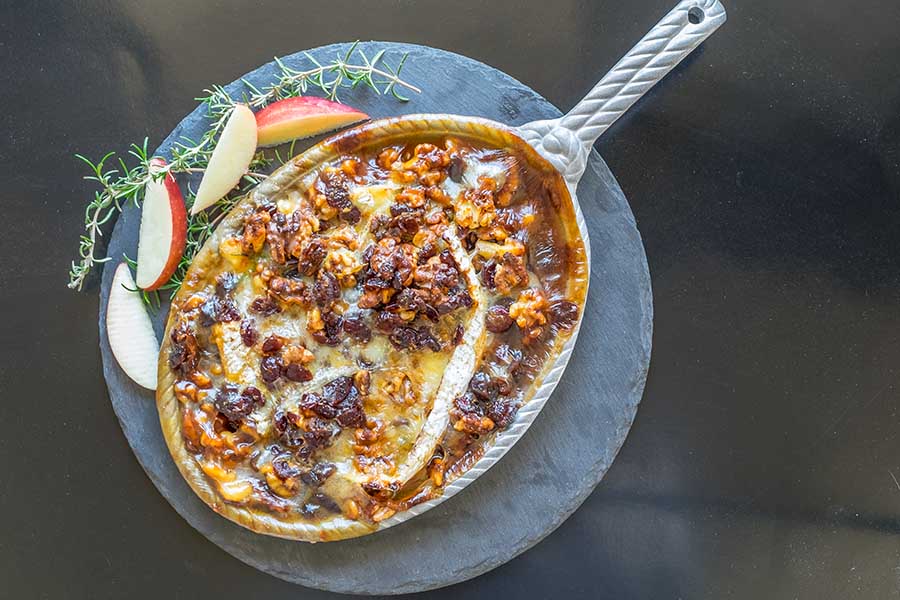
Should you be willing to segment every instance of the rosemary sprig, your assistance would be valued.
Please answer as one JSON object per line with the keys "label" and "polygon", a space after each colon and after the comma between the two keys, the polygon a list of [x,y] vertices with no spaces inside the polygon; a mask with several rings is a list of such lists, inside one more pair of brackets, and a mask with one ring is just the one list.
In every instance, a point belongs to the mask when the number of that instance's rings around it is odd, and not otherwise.
{"label": "rosemary sprig", "polygon": [[275,61],[281,71],[277,82],[260,90],[246,81],[244,82],[252,92],[249,98],[250,107],[260,108],[273,101],[305,94],[310,87],[320,89],[330,100],[337,101],[339,92],[342,88],[357,88],[360,84],[370,88],[381,94],[390,94],[402,102],[409,99],[398,92],[398,85],[416,93],[422,92],[419,88],[403,80],[400,75],[409,54],[403,54],[395,67],[391,67],[384,60],[384,50],[379,51],[370,59],[363,51],[358,49],[359,41],[353,43],[345,54],[337,56],[333,62],[323,65],[308,53],[304,53],[306,57],[316,67],[306,70],[297,70],[287,66],[282,60],[276,57]]}
{"label": "rosemary sprig", "polygon": [[[142,200],[146,185],[151,179],[160,180],[170,174],[192,174],[205,172],[217,140],[235,104],[230,94],[220,85],[203,91],[207,94],[197,99],[204,105],[211,125],[198,141],[185,137],[172,145],[170,159],[164,167],[150,167],[147,138],[141,145],[132,144],[127,153],[137,163],[129,167],[123,158],[110,151],[95,163],[80,154],[75,156],[89,166],[90,174],[84,179],[96,182],[100,187],[85,210],[85,233],[80,237],[79,260],[71,265],[68,288],[81,290],[93,267],[110,259],[97,256],[99,242],[105,225],[130,201],[137,206]],[[385,62],[383,49],[370,58],[358,47],[358,40],[343,54],[330,63],[322,64],[309,54],[304,53],[315,67],[302,71],[291,68],[276,58],[280,71],[277,81],[261,90],[244,80],[250,94],[244,94],[242,100],[257,109],[273,101],[304,94],[310,87],[320,90],[330,99],[337,102],[340,89],[352,89],[362,85],[382,94],[389,94],[401,101],[409,100],[397,91],[399,86],[420,94],[419,88],[401,79],[401,72],[408,55],[403,54],[394,68]],[[186,248],[175,274],[160,290],[170,290],[173,296],[180,287],[189,265],[223,216],[251,187],[261,181],[276,164],[283,164],[295,155],[293,142],[285,158],[276,150],[270,153],[258,152],[241,186],[203,213],[189,217]],[[141,292],[145,302],[159,304],[158,294]],[[195,196],[189,191],[186,204],[189,210]],[[134,269],[134,261],[125,257]]]}

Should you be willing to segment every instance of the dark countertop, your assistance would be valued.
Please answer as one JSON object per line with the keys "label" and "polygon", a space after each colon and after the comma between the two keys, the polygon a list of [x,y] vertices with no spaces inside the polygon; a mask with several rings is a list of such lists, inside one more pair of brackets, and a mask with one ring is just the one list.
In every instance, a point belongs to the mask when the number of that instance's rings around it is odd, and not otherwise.
{"label": "dark countertop", "polygon": [[[801,2],[725,0],[730,20],[706,44],[628,113],[597,145],[630,200],[647,249],[655,296],[654,350],[646,393],[631,434],[607,477],[574,516],[534,549],[483,577],[432,594],[438,598],[545,598],[884,598],[900,596],[900,457],[896,385],[900,327],[900,6],[894,0]],[[0,7],[0,106],[4,110],[0,155],[4,179],[0,312],[3,435],[0,444],[7,474],[0,496],[0,578],[9,597],[200,597],[207,591],[237,597],[328,597],[266,576],[230,557],[184,523],[154,488],[134,459],[110,407],[99,365],[96,287],[81,295],[65,290],[66,268],[74,253],[88,187],[73,152],[95,157],[148,135],[156,143],[196,104],[192,99],[208,84],[228,81],[276,55],[352,38],[411,41],[458,51],[505,70],[566,110],[676,2],[669,0],[566,2],[329,2],[256,2],[239,9],[221,2],[86,3],[7,3]]]}

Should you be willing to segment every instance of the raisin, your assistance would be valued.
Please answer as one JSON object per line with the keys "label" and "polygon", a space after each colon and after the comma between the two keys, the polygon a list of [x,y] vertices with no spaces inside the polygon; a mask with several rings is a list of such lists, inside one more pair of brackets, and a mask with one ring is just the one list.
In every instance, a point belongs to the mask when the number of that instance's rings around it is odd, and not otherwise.
{"label": "raisin", "polygon": [[348,335],[361,342],[366,343],[370,341],[372,336],[371,330],[360,313],[343,316],[342,328]]}
{"label": "raisin", "polygon": [[281,309],[277,301],[273,298],[269,296],[262,297],[258,297],[253,300],[249,306],[249,311],[255,313],[267,316],[281,312]]}
{"label": "raisin", "polygon": [[286,366],[284,370],[284,375],[288,380],[296,382],[309,382],[312,378],[312,374],[308,369],[297,363],[291,363]]}
{"label": "raisin", "polygon": [[274,334],[272,334],[265,339],[261,349],[264,354],[274,354],[281,350],[284,344],[284,338]]}
{"label": "raisin", "polygon": [[336,421],[343,427],[364,427],[366,420],[359,394],[355,387],[350,387],[347,395],[338,407],[339,411]]}
{"label": "raisin", "polygon": [[513,325],[513,320],[509,314],[508,308],[502,305],[494,305],[487,311],[485,325],[488,330],[494,333],[501,333],[506,331]]}
{"label": "raisin", "polygon": [[243,344],[248,347],[252,347],[256,342],[258,338],[258,332],[254,329],[252,321],[246,320],[242,320],[240,327],[240,333]]}
{"label": "raisin", "polygon": [[495,275],[497,268],[497,263],[492,259],[484,264],[481,271],[481,279],[483,283],[488,289],[492,290],[496,289]]}
{"label": "raisin", "polygon": [[266,356],[262,358],[260,366],[261,376],[264,381],[270,384],[276,381],[281,377],[283,369],[283,360],[278,356]]}

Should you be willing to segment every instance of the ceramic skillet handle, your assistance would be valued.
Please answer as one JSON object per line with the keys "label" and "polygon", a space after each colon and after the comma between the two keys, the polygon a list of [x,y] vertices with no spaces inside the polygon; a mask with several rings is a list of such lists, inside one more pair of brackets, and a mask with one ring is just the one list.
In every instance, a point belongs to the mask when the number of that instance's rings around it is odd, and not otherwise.
{"label": "ceramic skillet handle", "polygon": [[519,133],[561,172],[570,188],[574,190],[584,171],[592,145],[600,135],[656,83],[725,22],[726,12],[719,0],[682,0],[633,48],[629,51],[569,113],[557,119],[536,121],[518,127]]}

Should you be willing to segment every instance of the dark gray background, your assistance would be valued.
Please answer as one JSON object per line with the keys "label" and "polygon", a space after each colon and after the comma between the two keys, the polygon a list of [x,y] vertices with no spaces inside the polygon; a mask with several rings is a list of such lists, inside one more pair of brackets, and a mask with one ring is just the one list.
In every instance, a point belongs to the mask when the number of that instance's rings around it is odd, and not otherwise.
{"label": "dark gray background", "polygon": [[[598,147],[631,201],[647,249],[655,296],[654,352],[648,385],[635,426],[606,479],[575,515],[536,548],[485,576],[433,594],[437,598],[551,597],[588,598],[887,598],[900,596],[900,459],[896,385],[900,275],[900,8],[894,0],[842,1],[728,0],[727,24],[608,133]],[[563,109],[569,106],[675,2],[668,0],[565,2],[287,2],[221,3],[4,2],[0,7],[0,83],[3,234],[0,238],[0,320],[4,479],[0,494],[0,578],[5,596],[20,597],[268,597],[326,597],[257,572],[227,555],[184,523],[152,486],[129,450],[106,397],[97,348],[97,292],[78,295],[63,289],[87,190],[72,152],[96,156],[146,134],[158,141],[196,104],[191,100],[205,83],[224,82],[280,54],[344,39],[371,38],[417,42],[457,51],[493,65],[527,83]]]}

